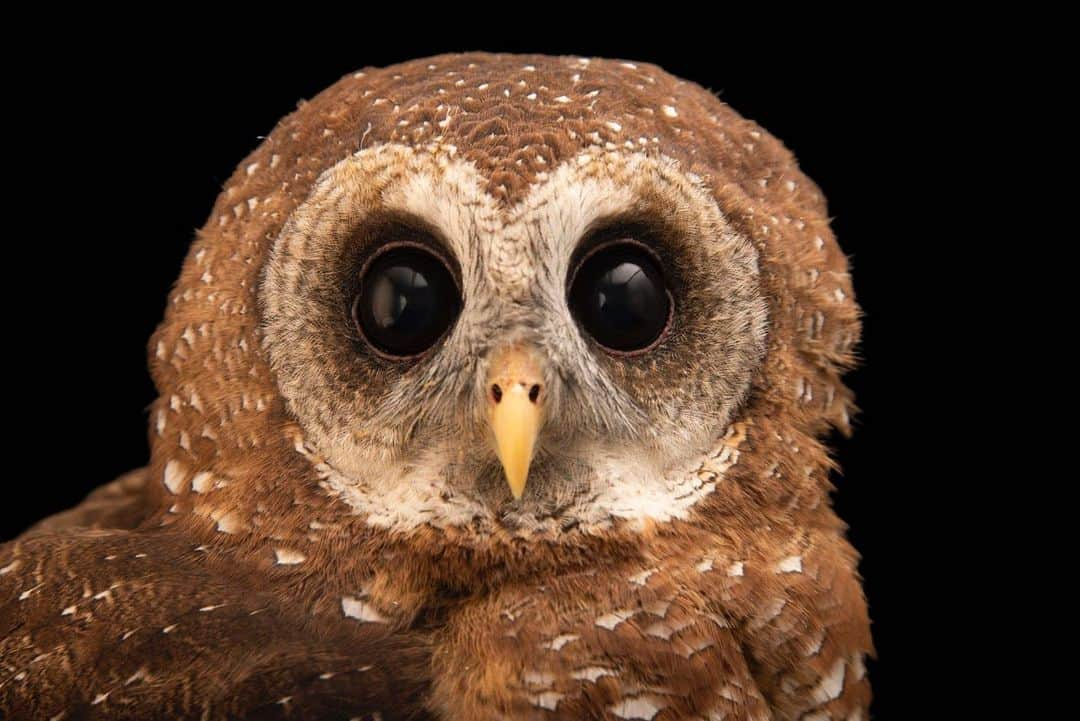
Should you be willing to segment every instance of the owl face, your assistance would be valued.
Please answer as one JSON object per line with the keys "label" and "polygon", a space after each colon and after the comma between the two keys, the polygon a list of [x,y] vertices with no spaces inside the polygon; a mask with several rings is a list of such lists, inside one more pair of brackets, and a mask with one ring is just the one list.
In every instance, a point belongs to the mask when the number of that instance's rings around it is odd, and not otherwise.
{"label": "owl face", "polygon": [[757,250],[729,222],[698,179],[661,154],[591,147],[542,173],[516,203],[506,203],[489,192],[493,178],[446,143],[418,147],[386,142],[354,153],[323,172],[311,193],[291,214],[271,248],[258,288],[263,345],[282,397],[303,430],[303,449],[320,468],[331,488],[377,526],[455,525],[528,534],[630,519],[679,517],[708,489],[690,470],[724,433],[743,401],[764,353],[767,307],[759,287]]}

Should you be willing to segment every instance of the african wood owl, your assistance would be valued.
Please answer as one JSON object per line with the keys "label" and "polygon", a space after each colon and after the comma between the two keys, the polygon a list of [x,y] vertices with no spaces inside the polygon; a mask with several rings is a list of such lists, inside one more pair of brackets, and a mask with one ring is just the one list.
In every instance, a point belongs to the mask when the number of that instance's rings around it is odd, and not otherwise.
{"label": "african wood owl", "polygon": [[525,719],[858,721],[866,718],[870,692],[864,663],[873,646],[854,553],[829,502],[831,462],[822,441],[833,428],[848,433],[852,398],[839,376],[853,361],[860,323],[845,259],[829,228],[824,198],[779,142],[701,88],[650,65],[595,59],[469,54],[441,56],[350,74],[284,119],[231,177],[191,249],[148,353],[159,396],[150,411],[151,462],[0,548],[0,716],[6,719]]}

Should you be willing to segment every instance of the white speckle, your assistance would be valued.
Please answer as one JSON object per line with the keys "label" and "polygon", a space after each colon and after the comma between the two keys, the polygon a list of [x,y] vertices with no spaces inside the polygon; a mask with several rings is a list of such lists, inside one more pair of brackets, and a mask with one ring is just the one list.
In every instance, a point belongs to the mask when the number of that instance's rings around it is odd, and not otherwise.
{"label": "white speckle", "polygon": [[236,514],[229,512],[221,516],[218,520],[216,529],[220,532],[228,534],[235,534],[240,532],[243,528],[242,524]]}
{"label": "white speckle", "polygon": [[674,118],[678,116],[678,113],[675,107],[668,105],[664,105],[662,108],[663,113],[668,117]]}
{"label": "white speckle", "polygon": [[163,628],[162,631],[165,635],[170,633],[177,628],[178,624],[173,624]]}
{"label": "white speckle", "polygon": [[800,721],[831,721],[831,716],[829,712],[825,711],[816,711],[800,717]]}
{"label": "white speckle", "polygon": [[628,62],[624,62],[620,64],[622,67],[630,69],[637,69],[638,66],[636,64]]}
{"label": "white speckle", "polygon": [[565,104],[571,102],[570,98],[564,95],[554,98],[555,102],[561,103]]}
{"label": "white speckle", "polygon": [[675,633],[674,629],[665,623],[659,622],[658,623],[654,623],[644,629],[644,633],[650,636],[667,640]]}
{"label": "white speckle", "polygon": [[662,600],[656,600],[643,605],[643,610],[653,615],[661,617],[665,617],[670,607],[670,602]]}
{"label": "white speckle", "polygon": [[624,719],[641,719],[649,721],[664,707],[657,703],[658,699],[647,696],[639,696],[625,699],[620,703],[610,706],[609,710],[615,715]]}
{"label": "white speckle", "polygon": [[552,674],[533,670],[527,670],[522,675],[522,680],[525,685],[537,687],[548,687],[556,680]]}
{"label": "white speckle", "polygon": [[534,92],[535,93],[530,93],[525,97],[529,100],[536,100],[537,96],[538,95]]}
{"label": "white speckle", "polygon": [[51,717],[49,721],[61,721],[66,715],[66,711],[61,711],[61,712]]}
{"label": "white speckle", "polygon": [[384,616],[370,604],[356,598],[345,596],[341,601],[344,616],[356,619],[362,622],[387,623],[390,619]]}
{"label": "white speckle", "polygon": [[820,652],[826,635],[826,630],[823,628],[818,631],[816,636],[810,637],[808,641],[805,644],[805,656],[810,657],[814,656]]}
{"label": "white speckle", "polygon": [[121,640],[126,640],[136,633],[138,631],[136,630],[131,630],[126,632],[122,635]]}
{"label": "white speckle", "polygon": [[333,672],[326,672],[321,674],[320,674],[319,678],[323,680],[328,680],[332,678],[337,674]]}
{"label": "white speckle", "polygon": [[227,604],[222,604],[210,605],[202,607],[198,609],[201,612],[209,612],[221,608]]}
{"label": "white speckle", "polygon": [[770,622],[779,616],[786,604],[786,600],[782,598],[776,598],[767,603],[762,610],[762,612],[755,617],[755,621],[751,624],[751,628],[758,628]]}
{"label": "white speckle", "polygon": [[246,174],[249,176],[253,175],[259,167],[259,162],[253,162],[246,167]]}
{"label": "white speckle", "polygon": [[628,579],[630,583],[641,586],[645,586],[649,577],[658,572],[658,568],[651,568],[634,575]]}
{"label": "white speckle", "polygon": [[634,615],[633,610],[622,610],[607,614],[596,619],[595,625],[609,630],[613,630],[620,624]]}
{"label": "white speckle", "polygon": [[836,288],[834,291],[834,297],[837,302],[841,302],[845,300],[846,295],[842,289]]}
{"label": "white speckle", "polygon": [[528,698],[535,707],[553,711],[557,708],[558,704],[564,696],[563,694],[551,691],[547,691],[536,695],[532,695]]}
{"label": "white speckle", "polygon": [[695,565],[695,569],[700,572],[703,573],[713,570],[713,559],[709,558],[702,559],[702,561]]}
{"label": "white speckle", "polygon": [[306,556],[302,553],[294,550],[282,548],[274,549],[277,565],[296,565],[302,563],[306,560]]}
{"label": "white speckle", "polygon": [[25,679],[27,677],[27,673],[24,671],[22,671],[14,675],[13,679],[17,681],[21,681]]}
{"label": "white speckle", "polygon": [[621,132],[622,127],[619,123],[612,121],[607,121],[606,124],[608,128],[615,132]]}
{"label": "white speckle", "polygon": [[285,705],[289,703],[291,701],[292,697],[291,696],[287,696],[280,699],[276,702],[279,705]]}
{"label": "white speckle", "polygon": [[613,676],[617,675],[615,671],[606,668],[595,666],[574,670],[571,674],[572,678],[580,680],[585,680],[590,682],[594,682],[599,678],[606,676]]}
{"label": "white speckle", "polygon": [[106,700],[109,696],[109,692],[99,694],[95,697],[91,703],[91,705],[98,705]]}
{"label": "white speckle", "polygon": [[776,565],[776,573],[802,573],[802,557],[799,555],[794,555],[783,559]]}
{"label": "white speckle", "polygon": [[212,486],[213,477],[211,473],[204,471],[197,474],[192,480],[192,491],[198,493],[204,493],[210,490]]}
{"label": "white speckle", "polygon": [[535,72],[536,69],[535,66],[529,65],[523,66],[523,70],[527,72]]}
{"label": "white speckle", "polygon": [[124,683],[125,686],[130,685],[136,681],[148,679],[148,673],[146,668],[142,667],[130,676]]}
{"label": "white speckle", "polygon": [[18,600],[22,601],[28,598],[44,584],[40,584],[40,583],[24,591],[19,595]]}
{"label": "white speckle", "polygon": [[735,562],[730,565],[727,570],[727,575],[733,577],[740,577],[744,575],[744,565],[741,561],[739,562]]}
{"label": "white speckle", "polygon": [[819,236],[815,236],[814,241],[815,246],[817,250],[822,250],[824,246],[824,240]]}
{"label": "white speckle", "polygon": [[865,677],[866,673],[864,654],[860,653],[854,656],[852,660],[852,665],[856,681],[860,681]]}
{"label": "white speckle", "polygon": [[565,645],[574,641],[579,640],[580,636],[572,634],[568,634],[564,635],[560,635],[542,646],[554,651],[559,651]]}
{"label": "white speckle", "polygon": [[784,183],[786,188],[789,192],[793,192],[796,188],[796,184],[793,180],[789,180]]}
{"label": "white speckle", "polygon": [[707,638],[698,638],[698,639],[682,644],[683,648],[679,650],[680,655],[686,658],[690,658],[695,654],[703,650],[711,647],[715,645],[715,640]]}
{"label": "white speckle", "polygon": [[179,462],[175,460],[170,460],[166,465],[164,473],[164,484],[172,494],[176,495],[180,493],[183,485],[186,480],[186,473]]}
{"label": "white speckle", "polygon": [[16,559],[10,563],[6,566],[0,568],[0,575],[5,575],[9,573],[18,569],[21,564],[20,560]]}
{"label": "white speckle", "polygon": [[477,89],[482,91],[487,89],[490,85],[487,83],[483,83],[479,85],[478,84]]}
{"label": "white speckle", "polygon": [[270,161],[269,168],[276,168],[280,161],[280,156],[277,154],[273,154]]}

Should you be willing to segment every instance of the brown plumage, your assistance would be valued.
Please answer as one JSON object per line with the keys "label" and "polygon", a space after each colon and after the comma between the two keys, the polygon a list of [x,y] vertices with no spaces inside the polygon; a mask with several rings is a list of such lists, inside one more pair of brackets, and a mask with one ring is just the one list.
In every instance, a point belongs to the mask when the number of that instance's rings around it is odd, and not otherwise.
{"label": "brown plumage", "polygon": [[[851,719],[866,718],[870,695],[863,659],[873,648],[854,553],[828,500],[831,462],[821,440],[833,427],[847,433],[852,400],[839,375],[851,362],[860,327],[845,258],[829,230],[824,199],[780,143],[703,90],[650,65],[603,60],[474,54],[442,56],[349,75],[283,120],[231,178],[193,246],[149,352],[159,398],[151,411],[151,463],[0,548],[0,714],[5,718],[222,718]],[[440,243],[465,298],[460,319],[432,351],[406,363],[373,353],[346,319],[355,269],[400,224]],[[581,241],[612,225],[647,235],[671,279],[675,310],[670,328],[650,352],[629,356],[604,353],[578,333],[565,310],[564,289]],[[502,352],[523,346],[536,361],[546,415],[523,496],[517,501],[502,481],[483,408]]]}

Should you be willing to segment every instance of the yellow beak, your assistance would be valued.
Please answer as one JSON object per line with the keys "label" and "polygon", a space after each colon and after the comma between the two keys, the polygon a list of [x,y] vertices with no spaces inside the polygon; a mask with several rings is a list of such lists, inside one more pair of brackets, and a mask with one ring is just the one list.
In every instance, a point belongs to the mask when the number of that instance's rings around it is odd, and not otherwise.
{"label": "yellow beak", "polygon": [[537,438],[543,421],[543,389],[539,364],[531,348],[512,347],[497,354],[491,365],[487,390],[490,426],[493,432],[496,452],[503,468],[506,480],[515,499],[520,499],[525,488]]}

